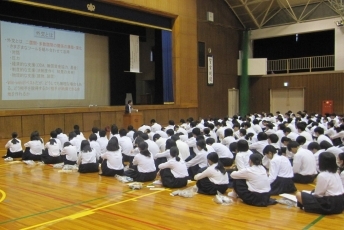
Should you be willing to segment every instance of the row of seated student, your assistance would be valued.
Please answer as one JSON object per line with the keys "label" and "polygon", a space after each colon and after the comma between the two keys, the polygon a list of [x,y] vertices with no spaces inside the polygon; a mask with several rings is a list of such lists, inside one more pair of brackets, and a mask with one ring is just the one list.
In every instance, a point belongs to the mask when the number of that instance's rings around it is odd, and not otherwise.
{"label": "row of seated student", "polygon": [[[234,179],[233,185],[234,189],[229,195],[238,196],[246,203],[259,206],[265,206],[271,203],[269,196],[286,192],[292,193],[296,191],[293,181],[301,183],[311,183],[317,174],[315,163],[316,159],[307,149],[301,148],[298,142],[288,140],[287,149],[294,155],[293,167],[286,157],[275,153],[280,152],[278,146],[267,143],[263,149],[252,148],[248,141],[241,138],[229,144],[231,156],[221,159],[220,148],[225,145],[218,143],[212,138],[202,134],[199,128],[192,128],[192,136],[184,141],[190,149],[189,157],[179,158],[180,147],[175,143],[184,135],[173,135],[165,143],[165,151],[160,151],[161,147],[156,144],[160,138],[158,133],[153,139],[157,142],[150,141],[147,133],[137,132],[133,135],[136,148],[132,145],[131,138],[127,137],[127,132],[123,129],[116,133],[116,125],[111,128],[112,137],[105,147],[105,153],[97,154],[95,148],[90,143],[97,141],[97,135],[93,132],[87,140],[76,141],[78,131],[70,133],[69,138],[61,152],[62,159],[58,160],[56,131],[51,133],[51,140],[46,144],[43,153],[42,148],[43,141],[37,132],[33,132],[30,141],[24,144],[26,149],[23,155],[23,159],[42,160],[46,163],[54,163],[63,161],[67,164],[79,163],[79,172],[98,172],[98,163],[102,160],[101,167],[102,171],[101,175],[111,176],[124,174],[133,178],[137,181],[152,181],[159,175],[164,186],[173,188],[186,186],[187,179],[196,179],[199,193],[214,194],[218,191],[225,192],[228,187],[229,179]],[[255,167],[261,164],[263,154],[266,161],[265,166],[270,169],[268,176],[264,167],[266,177],[262,175],[261,167]],[[230,166],[234,159],[238,171],[230,170],[230,177],[222,165]],[[257,136],[257,142],[266,141],[266,133],[261,132]],[[131,162],[129,170],[124,171],[123,160]],[[240,179],[245,179],[247,186],[243,188]],[[74,152],[74,157],[67,159],[70,155],[66,152]],[[276,143],[274,135],[267,136]],[[39,145],[42,157],[38,159],[39,151]],[[307,155],[306,162],[301,156]],[[219,145],[217,150],[211,146]],[[104,137],[102,130],[99,137]],[[35,144],[27,144],[34,140]],[[251,149],[257,153],[253,155]],[[67,149],[73,149],[73,151],[67,151]],[[126,148],[130,150],[125,153]]]}

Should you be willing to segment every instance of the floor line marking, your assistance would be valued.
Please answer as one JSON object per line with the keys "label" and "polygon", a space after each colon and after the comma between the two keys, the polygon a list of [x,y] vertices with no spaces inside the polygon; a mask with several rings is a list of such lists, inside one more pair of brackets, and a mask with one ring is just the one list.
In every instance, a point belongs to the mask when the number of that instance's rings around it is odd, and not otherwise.
{"label": "floor line marking", "polygon": [[321,215],[318,217],[310,223],[304,228],[302,229],[304,230],[308,230],[309,229],[322,219],[326,216],[325,215]]}
{"label": "floor line marking", "polygon": [[[121,201],[115,203],[92,209],[86,211],[87,213],[88,214],[95,211],[109,207],[124,203],[137,199],[139,199],[148,196],[164,191],[165,190],[161,190],[142,195],[137,197],[131,198]],[[77,213],[64,217],[49,221],[39,224],[24,228],[21,229],[24,230],[31,229],[35,228],[50,224],[50,223],[54,223],[62,220],[71,219],[75,219],[75,216],[79,213]],[[86,212],[84,211],[83,211],[80,213],[82,217],[84,215],[82,214]]]}
{"label": "floor line marking", "polygon": [[0,192],[2,196],[0,200],[0,204],[6,197],[6,193],[2,190],[0,190]]}

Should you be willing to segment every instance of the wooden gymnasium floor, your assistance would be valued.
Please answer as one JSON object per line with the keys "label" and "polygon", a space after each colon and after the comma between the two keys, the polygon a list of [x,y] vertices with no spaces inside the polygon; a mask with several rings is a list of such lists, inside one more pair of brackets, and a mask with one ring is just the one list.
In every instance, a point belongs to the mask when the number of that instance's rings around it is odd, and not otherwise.
{"label": "wooden gymnasium floor", "polygon": [[[0,167],[0,229],[89,229],[337,229],[344,229],[344,214],[328,216],[307,213],[297,208],[279,204],[265,208],[254,207],[243,204],[240,200],[236,200],[232,205],[224,206],[214,203],[213,196],[202,195],[198,194],[191,198],[176,197],[170,196],[172,190],[168,189],[160,190],[152,190],[146,187],[140,190],[131,190],[128,185],[120,182],[113,178],[102,177],[97,174],[59,173],[60,169],[56,169],[48,165],[29,166],[23,163],[9,163],[1,160]],[[297,185],[298,189],[312,190],[314,185]],[[7,140],[0,140],[0,145],[4,146]],[[5,149],[1,148],[0,154],[4,155]],[[192,182],[187,186],[193,186],[196,182]],[[23,143],[28,139],[22,138]],[[144,183],[145,187],[151,183]]]}

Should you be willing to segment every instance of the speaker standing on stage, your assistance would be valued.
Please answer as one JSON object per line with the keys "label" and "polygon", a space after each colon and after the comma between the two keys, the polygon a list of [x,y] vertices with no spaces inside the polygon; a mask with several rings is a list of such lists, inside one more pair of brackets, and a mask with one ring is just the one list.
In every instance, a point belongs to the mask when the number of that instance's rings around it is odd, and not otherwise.
{"label": "speaker standing on stage", "polygon": [[138,110],[133,108],[132,105],[133,105],[132,100],[128,100],[128,102],[125,106],[125,113],[127,114],[132,112],[133,111],[139,112],[138,111]]}

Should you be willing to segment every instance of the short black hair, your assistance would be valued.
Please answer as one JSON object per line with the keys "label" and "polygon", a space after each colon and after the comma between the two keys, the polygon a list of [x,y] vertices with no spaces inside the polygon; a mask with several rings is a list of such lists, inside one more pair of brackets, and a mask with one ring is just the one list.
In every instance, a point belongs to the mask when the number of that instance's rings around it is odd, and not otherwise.
{"label": "short black hair", "polygon": [[257,165],[255,166],[261,165],[262,161],[262,155],[259,153],[254,153],[249,156],[251,157],[249,157],[253,165]]}
{"label": "short black hair", "polygon": [[320,143],[315,142],[311,142],[311,144],[310,142],[307,148],[308,150],[312,151],[313,149],[320,150],[321,148],[319,144]]}
{"label": "short black hair", "polygon": [[249,146],[247,141],[245,140],[239,140],[237,143],[237,148],[239,152],[245,152],[249,150]]}
{"label": "short black hair", "polygon": [[322,171],[327,171],[332,173],[336,173],[338,167],[336,161],[336,157],[333,153],[327,152],[321,152],[319,156],[319,170]]}
{"label": "short black hair", "polygon": [[298,142],[294,141],[291,141],[289,142],[287,147],[290,152],[292,148],[296,148],[300,146]]}
{"label": "short black hair", "polygon": [[263,154],[265,155],[269,153],[270,152],[274,154],[277,152],[275,147],[271,145],[267,145],[263,150]]}
{"label": "short black hair", "polygon": [[277,143],[279,139],[279,137],[275,134],[270,134],[268,137],[268,138],[271,142],[272,143]]}

